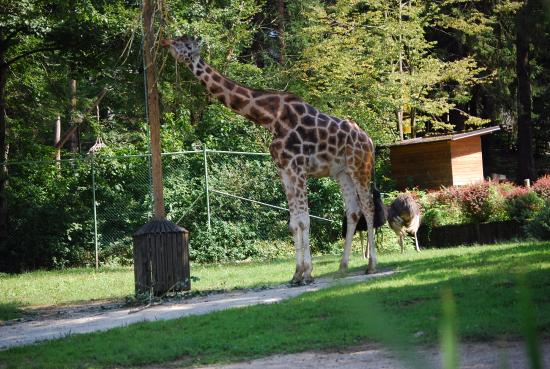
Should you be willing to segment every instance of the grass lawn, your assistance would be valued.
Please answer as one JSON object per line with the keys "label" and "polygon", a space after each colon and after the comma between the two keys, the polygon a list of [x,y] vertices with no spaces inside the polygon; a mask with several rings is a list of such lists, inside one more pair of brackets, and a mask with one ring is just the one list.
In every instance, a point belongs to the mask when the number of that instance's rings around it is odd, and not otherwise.
{"label": "grass lawn", "polygon": [[[101,268],[97,271],[92,268],[78,268],[49,271],[39,271],[14,275],[0,274],[0,321],[16,318],[22,312],[17,309],[48,306],[84,303],[96,300],[121,300],[134,295],[134,276],[132,267],[119,268]],[[199,280],[192,282],[192,292],[201,292],[238,289],[284,284],[289,281],[294,271],[294,257],[269,261],[203,265],[191,264],[191,274]],[[323,276],[335,274],[338,268],[340,256],[325,255],[314,258],[314,275]],[[360,256],[354,255],[350,260],[350,268],[357,268],[365,263]]]}
{"label": "grass lawn", "polygon": [[[363,283],[336,287],[308,294],[273,305],[255,306],[169,321],[137,324],[100,333],[71,336],[60,340],[0,352],[0,368],[99,368],[128,367],[179,360],[181,366],[201,363],[226,362],[264,356],[269,354],[348,346],[368,340],[385,342],[434,344],[437,340],[441,313],[441,291],[450,288],[455,296],[459,333],[462,340],[485,340],[518,338],[522,321],[518,302],[517,275],[523,274],[532,293],[538,328],[546,337],[550,332],[550,241],[514,243],[492,246],[430,250],[402,255],[381,255],[380,268],[394,268],[399,272],[392,276]],[[250,264],[196,268],[191,273],[201,278],[194,287],[206,289],[241,287],[284,282],[289,278],[293,260],[285,260],[266,265]],[[314,267],[317,275],[332,272],[338,268],[338,257],[315,258]],[[131,274],[120,271],[120,276],[130,280],[126,290],[118,290],[109,297],[123,296],[131,292]],[[40,303],[40,299],[28,299],[25,303]],[[3,281],[16,277],[2,278],[2,292],[6,288]],[[356,255],[354,265],[363,264]],[[1,297],[6,304],[15,301]]]}

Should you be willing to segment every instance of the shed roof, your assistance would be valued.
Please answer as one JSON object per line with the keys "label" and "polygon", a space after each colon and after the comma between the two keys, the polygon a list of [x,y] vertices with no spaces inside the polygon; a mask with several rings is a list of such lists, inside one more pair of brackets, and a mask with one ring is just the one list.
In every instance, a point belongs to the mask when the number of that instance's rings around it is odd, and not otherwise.
{"label": "shed roof", "polygon": [[423,137],[405,140],[389,145],[389,147],[401,146],[405,145],[418,144],[441,141],[454,141],[466,138],[475,136],[479,136],[491,133],[500,130],[500,126],[494,126],[467,132],[455,133],[439,136]]}

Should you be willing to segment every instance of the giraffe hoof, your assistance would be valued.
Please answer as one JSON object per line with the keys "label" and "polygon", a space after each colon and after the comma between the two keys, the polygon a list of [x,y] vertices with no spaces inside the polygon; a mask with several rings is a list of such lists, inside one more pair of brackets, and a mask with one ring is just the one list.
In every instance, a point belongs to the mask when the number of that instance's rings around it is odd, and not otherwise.
{"label": "giraffe hoof", "polygon": [[291,281],[289,283],[290,287],[295,287],[303,285],[303,278],[299,277],[293,277]]}
{"label": "giraffe hoof", "polygon": [[365,273],[366,274],[375,274],[376,272],[376,268],[372,268],[368,267]]}
{"label": "giraffe hoof", "polygon": [[305,285],[309,285],[313,283],[314,282],[314,278],[311,276],[307,277],[305,277],[302,282],[304,286]]}
{"label": "giraffe hoof", "polygon": [[340,263],[339,270],[338,269],[338,274],[342,275],[346,275],[348,270],[348,265],[344,263]]}

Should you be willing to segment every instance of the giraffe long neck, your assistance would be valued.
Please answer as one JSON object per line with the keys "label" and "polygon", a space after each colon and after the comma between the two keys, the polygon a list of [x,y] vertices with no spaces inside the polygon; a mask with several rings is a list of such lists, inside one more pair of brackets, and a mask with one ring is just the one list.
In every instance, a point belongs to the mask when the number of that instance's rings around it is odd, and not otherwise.
{"label": "giraffe long neck", "polygon": [[256,123],[266,127],[269,130],[279,114],[279,110],[281,106],[281,97],[276,94],[268,92],[251,89],[235,82],[224,76],[219,72],[201,59],[199,59],[187,65],[193,73],[198,78],[208,91],[222,103],[238,114],[243,116]]}

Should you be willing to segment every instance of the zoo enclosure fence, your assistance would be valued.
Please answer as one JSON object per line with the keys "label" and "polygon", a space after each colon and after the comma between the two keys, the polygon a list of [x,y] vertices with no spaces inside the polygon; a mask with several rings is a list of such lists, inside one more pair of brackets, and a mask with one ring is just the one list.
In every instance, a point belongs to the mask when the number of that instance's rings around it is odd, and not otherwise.
{"label": "zoo enclosure fence", "polygon": [[[13,161],[7,163],[10,178],[11,204],[16,208],[13,219],[16,226],[8,237],[32,237],[27,230],[30,224],[47,221],[50,232],[58,234],[41,239],[36,242],[64,242],[75,247],[81,242],[88,253],[89,265],[125,257],[131,259],[133,233],[152,217],[152,204],[150,168],[150,154],[112,156],[100,154],[57,161]],[[195,234],[201,233],[200,241],[216,234],[215,241],[238,232],[240,238],[247,238],[265,244],[291,244],[287,225],[288,215],[286,199],[276,170],[268,153],[212,150],[203,147],[199,150],[162,153],[165,206],[168,219],[190,230],[192,248]],[[341,200],[338,196],[328,199],[326,193],[310,197],[312,228],[315,223],[334,226],[341,218]],[[232,257],[231,246],[223,241],[223,245],[216,250],[214,258],[221,260]]]}

